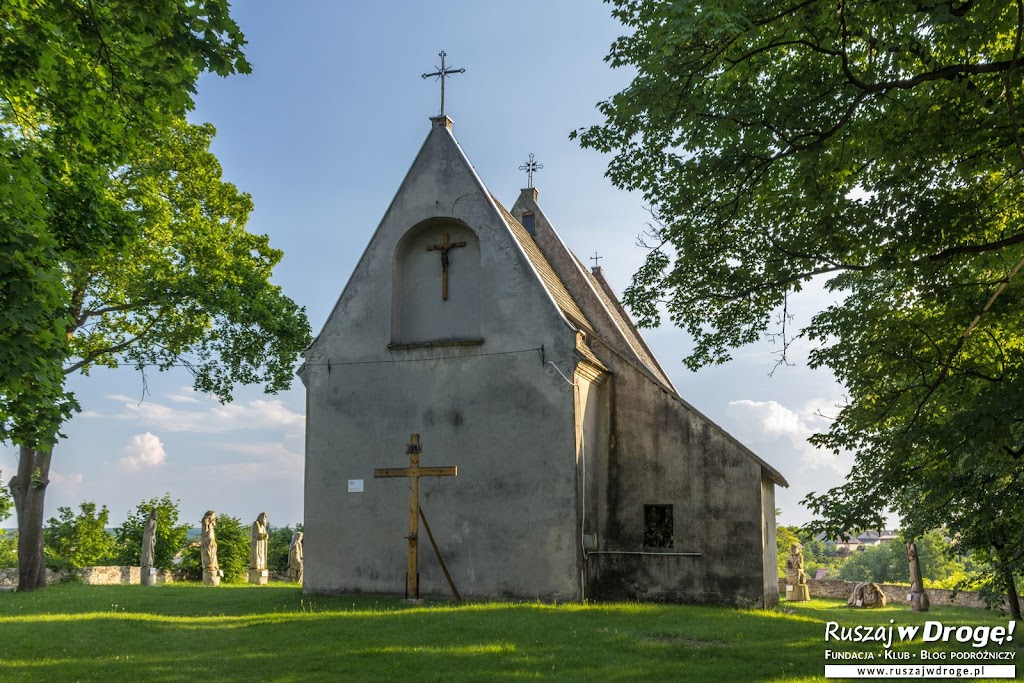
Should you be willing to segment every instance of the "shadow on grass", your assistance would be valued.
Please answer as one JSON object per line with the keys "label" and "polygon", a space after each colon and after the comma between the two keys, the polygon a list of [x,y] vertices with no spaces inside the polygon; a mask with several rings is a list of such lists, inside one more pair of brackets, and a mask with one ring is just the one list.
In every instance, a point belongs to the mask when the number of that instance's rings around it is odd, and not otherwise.
{"label": "shadow on grass", "polygon": [[[195,679],[224,681],[391,680],[675,680],[764,681],[819,680],[823,672],[824,623],[829,620],[879,624],[911,613],[904,611],[852,612],[836,609],[833,602],[815,601],[787,611],[751,611],[726,608],[649,604],[435,603],[412,607],[394,598],[372,596],[304,597],[295,586],[209,588],[188,586],[128,587],[56,586],[41,592],[0,596],[0,642],[4,643],[0,680],[124,680],[177,681]],[[995,623],[993,615],[981,613],[979,623]]]}

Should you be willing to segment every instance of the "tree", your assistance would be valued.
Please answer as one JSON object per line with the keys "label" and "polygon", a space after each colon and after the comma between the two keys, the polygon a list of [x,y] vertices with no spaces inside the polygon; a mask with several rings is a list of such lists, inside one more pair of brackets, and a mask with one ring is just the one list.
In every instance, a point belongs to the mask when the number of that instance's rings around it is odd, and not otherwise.
{"label": "tree", "polygon": [[17,544],[17,534],[12,535],[5,532],[0,532],[0,568],[18,567]]}
{"label": "tree", "polygon": [[61,277],[61,255],[65,252],[85,253],[115,245],[131,235],[135,225],[123,219],[123,210],[107,193],[108,179],[135,146],[148,144],[152,133],[191,109],[197,80],[204,70],[223,75],[250,70],[241,50],[245,40],[222,0],[156,0],[142,4],[128,0],[73,0],[59,3],[8,2],[0,5],[0,193],[0,298],[4,303],[0,317],[0,437],[35,446],[50,443],[74,403],[65,393],[62,366],[67,350],[63,330],[68,299]]}
{"label": "tree", "polygon": [[141,562],[141,554],[143,535],[152,510],[157,509],[157,519],[155,537],[154,566],[168,571],[173,568],[175,559],[186,547],[189,528],[188,524],[178,524],[179,516],[179,502],[171,499],[169,493],[165,493],[163,497],[140,502],[133,513],[129,513],[125,520],[114,532],[116,544],[116,560],[119,565],[139,566]]}
{"label": "tree", "polygon": [[860,582],[869,581],[884,583],[909,583],[909,565],[901,544],[894,542],[887,542],[853,552],[838,569],[838,577],[843,580]]}
{"label": "tree", "polygon": [[[88,373],[95,365],[113,367],[127,362],[141,369],[150,366],[163,370],[182,364],[192,372],[196,390],[216,394],[221,401],[231,401],[234,382],[265,382],[265,391],[273,393],[290,385],[295,357],[309,343],[309,327],[303,311],[268,280],[282,253],[270,247],[267,238],[245,231],[252,198],[222,180],[220,165],[208,148],[215,131],[211,125],[197,126],[178,121],[170,123],[153,146],[140,150],[111,180],[109,191],[139,224],[138,236],[117,247],[76,255],[65,263],[65,285],[71,299],[64,332],[72,355],[63,371]],[[50,452],[22,447],[19,473],[33,480],[45,480]],[[19,515],[21,537],[29,534]],[[39,473],[27,468],[34,461]]]}
{"label": "tree", "polygon": [[53,446],[61,425],[78,405],[64,387],[74,300],[66,281],[70,265],[80,257],[94,258],[138,236],[137,213],[111,192],[111,184],[138,149],[152,146],[155,136],[190,109],[198,77],[204,70],[222,75],[250,71],[241,51],[245,39],[228,13],[226,0],[156,0],[142,4],[128,0],[73,0],[57,3],[0,3],[0,194],[0,391],[0,439],[22,446],[17,473],[11,483],[19,525],[19,589],[41,588],[45,578],[42,547],[43,504]]}
{"label": "tree", "polygon": [[776,527],[777,557],[778,570],[780,578],[786,576],[788,560],[792,544],[800,542],[794,527],[786,527],[781,525]]}
{"label": "tree", "polygon": [[114,554],[114,537],[106,530],[109,522],[109,511],[105,505],[97,511],[95,502],[83,501],[79,506],[80,512],[76,515],[70,507],[58,506],[58,518],[50,518],[44,531],[44,541],[57,567],[69,566],[75,568],[107,565],[112,561]]}
{"label": "tree", "polygon": [[[839,578],[852,581],[869,581],[910,584],[909,563],[906,554],[905,538],[884,542],[853,553],[838,569]],[[951,546],[939,530],[930,530],[917,539],[918,558],[926,587],[942,586],[952,588],[958,580],[964,580],[968,578],[963,565],[954,559]]]}
{"label": "tree", "polygon": [[[914,3],[849,3],[689,2],[655,3],[615,0],[613,14],[633,31],[614,43],[608,58],[613,67],[634,66],[638,74],[624,91],[599,105],[606,123],[576,132],[583,145],[614,154],[607,175],[620,187],[642,191],[657,221],[645,240],[650,253],[623,297],[644,325],[657,325],[663,313],[693,336],[696,345],[685,361],[692,368],[728,360],[732,349],[775,334],[783,353],[796,334],[811,343],[810,366],[830,368],[849,396],[829,431],[812,439],[821,448],[852,451],[858,460],[845,485],[804,501],[825,520],[818,528],[835,536],[848,529],[879,527],[886,507],[897,512],[912,536],[935,527],[947,527],[964,549],[994,549],[1007,586],[1024,570],[1024,504],[1015,492],[1024,478],[1024,228],[1024,146],[1019,107],[1024,98],[1020,68],[1024,13],[1023,1],[990,4],[936,0]],[[813,280],[824,283],[834,300],[794,332],[787,311],[788,298]]]}

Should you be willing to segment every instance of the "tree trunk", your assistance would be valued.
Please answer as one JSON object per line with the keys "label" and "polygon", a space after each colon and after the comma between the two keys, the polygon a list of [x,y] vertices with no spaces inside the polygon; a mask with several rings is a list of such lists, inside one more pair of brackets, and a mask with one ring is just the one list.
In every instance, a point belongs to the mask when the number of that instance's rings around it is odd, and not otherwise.
{"label": "tree trunk", "polygon": [[1003,575],[1003,581],[1006,587],[1007,601],[1009,605],[1011,615],[1015,620],[1022,621],[1021,606],[1016,588],[1015,577],[1010,564],[1007,560],[1007,554],[1004,547],[1000,546],[996,546],[997,550],[997,557],[1001,566],[999,570]]}
{"label": "tree trunk", "polygon": [[14,500],[18,526],[19,590],[33,590],[45,587],[45,563],[43,551],[43,532],[44,498],[47,485],[51,459],[51,451],[34,449],[23,446],[20,449],[18,472],[10,481],[10,488]]}
{"label": "tree trunk", "polygon": [[1015,620],[1022,621],[1022,616],[1021,607],[1016,587],[1014,573],[1010,570],[1006,568],[1005,575],[1007,598],[1012,616]]}

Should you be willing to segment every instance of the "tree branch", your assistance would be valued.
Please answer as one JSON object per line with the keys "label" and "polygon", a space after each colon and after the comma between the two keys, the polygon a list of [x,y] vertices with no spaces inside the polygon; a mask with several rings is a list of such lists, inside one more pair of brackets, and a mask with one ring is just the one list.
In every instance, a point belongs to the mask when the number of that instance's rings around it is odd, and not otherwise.
{"label": "tree branch", "polygon": [[93,362],[102,356],[119,353],[129,348],[134,344],[146,336],[159,320],[161,316],[157,315],[145,326],[141,332],[134,337],[118,344],[108,347],[92,351],[86,355],[83,359],[63,369],[65,375],[72,373]]}

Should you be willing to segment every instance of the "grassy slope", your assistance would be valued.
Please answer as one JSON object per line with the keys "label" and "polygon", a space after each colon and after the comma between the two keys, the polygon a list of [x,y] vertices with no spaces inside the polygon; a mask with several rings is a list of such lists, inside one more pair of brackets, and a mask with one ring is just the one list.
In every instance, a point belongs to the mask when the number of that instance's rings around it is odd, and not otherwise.
{"label": "grassy slope", "polygon": [[[836,601],[817,601],[772,612],[653,604],[430,603],[413,607],[387,597],[303,597],[297,588],[283,583],[265,587],[180,585],[91,587],[69,583],[34,593],[0,593],[0,680],[295,681],[322,680],[458,680],[501,681],[527,679],[607,681],[823,681],[824,623],[835,620],[845,626],[921,623],[930,618],[951,625],[1006,625],[1006,619],[982,610],[936,607],[928,614],[914,614],[902,605],[879,611],[850,610]],[[920,642],[897,646],[916,655]],[[1020,654],[1024,633],[1011,646]],[[1024,655],[1018,654],[1018,667],[1024,675]],[[879,645],[858,648],[880,653]]]}

